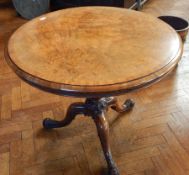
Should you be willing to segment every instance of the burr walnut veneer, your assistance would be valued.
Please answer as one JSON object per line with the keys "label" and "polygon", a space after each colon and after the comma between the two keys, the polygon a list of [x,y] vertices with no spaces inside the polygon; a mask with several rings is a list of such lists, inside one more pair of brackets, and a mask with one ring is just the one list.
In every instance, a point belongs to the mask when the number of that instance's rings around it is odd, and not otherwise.
{"label": "burr walnut veneer", "polygon": [[109,142],[109,127],[104,114],[109,107],[120,113],[130,110],[135,105],[131,100],[127,100],[121,107],[113,96],[118,95],[143,87],[147,86],[159,80],[173,69],[177,64],[180,59],[182,52],[182,43],[176,31],[160,20],[140,12],[118,8],[106,7],[82,7],[58,11],[37,18],[27,23],[18,29],[11,37],[5,50],[5,56],[8,63],[18,76],[32,85],[44,90],[61,95],[65,95],[79,97],[85,97],[86,101],[82,103],[74,103],[69,108],[65,119],[61,121],[57,121],[50,119],[45,119],[43,123],[44,127],[48,129],[66,126],[79,114],[90,116],[94,119],[107,163],[110,175],[118,175],[119,173],[112,158]]}

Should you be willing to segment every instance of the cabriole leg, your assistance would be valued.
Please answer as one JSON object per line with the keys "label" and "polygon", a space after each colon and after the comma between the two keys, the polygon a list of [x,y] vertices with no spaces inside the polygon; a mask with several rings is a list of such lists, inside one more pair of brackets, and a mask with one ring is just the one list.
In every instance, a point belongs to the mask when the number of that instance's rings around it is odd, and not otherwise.
{"label": "cabriole leg", "polygon": [[109,125],[105,117],[104,112],[103,112],[97,116],[93,116],[94,122],[95,122],[98,133],[104,154],[106,160],[108,165],[109,174],[107,175],[119,175],[119,172],[114,161],[112,157],[110,146],[109,135]]}

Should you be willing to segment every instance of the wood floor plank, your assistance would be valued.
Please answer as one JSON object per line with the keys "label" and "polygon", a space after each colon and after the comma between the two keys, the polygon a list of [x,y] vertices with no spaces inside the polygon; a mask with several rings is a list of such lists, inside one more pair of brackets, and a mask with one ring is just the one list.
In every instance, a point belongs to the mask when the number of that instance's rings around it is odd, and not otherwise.
{"label": "wood floor plank", "polygon": [[1,144],[0,147],[0,153],[2,153],[9,152],[10,148],[10,144]]}
{"label": "wood floor plank", "polygon": [[170,148],[164,145],[160,146],[159,145],[159,149],[162,156],[162,158],[165,162],[167,167],[169,168],[173,175],[185,175],[185,172],[181,165],[180,165],[178,161],[175,157],[173,153],[170,149]]}
{"label": "wood floor plank", "polygon": [[150,148],[145,148],[134,151],[133,151],[126,153],[123,154],[117,158],[118,165],[119,164],[120,164],[124,162],[126,163],[132,161],[140,160],[143,159],[148,158],[159,155],[160,153],[159,149],[155,147],[148,147]]}
{"label": "wood floor plank", "polygon": [[153,169],[154,167],[152,162],[150,158],[149,159],[145,159],[137,161],[133,161],[126,163],[123,164],[119,166],[120,168],[120,172],[124,174],[124,170],[128,175],[130,174],[134,174],[142,172],[146,170]]}
{"label": "wood floor plank", "polygon": [[171,131],[168,131],[163,134],[163,135],[165,138],[167,142],[167,146],[168,144],[170,148],[174,154],[175,157],[178,161],[182,167],[183,169],[188,170],[189,170],[189,157],[188,153],[182,146],[175,136]]}
{"label": "wood floor plank", "polygon": [[12,143],[10,142],[17,140],[21,140],[21,133],[19,132],[14,132],[16,133],[1,135],[0,138],[0,144]]}
{"label": "wood floor plank", "polygon": [[151,158],[153,163],[154,163],[154,165],[156,168],[157,174],[164,175],[172,175],[172,172],[171,171],[162,157],[159,155],[160,156],[155,156]]}
{"label": "wood floor plank", "polygon": [[0,154],[0,166],[1,174],[4,175],[9,175],[10,173],[9,172],[9,168],[10,164],[9,166],[10,157],[8,152],[6,153],[4,153]]}
{"label": "wood floor plank", "polygon": [[12,90],[12,101],[11,99],[12,105],[12,110],[17,110],[21,109],[21,103],[22,105],[21,100],[21,90],[19,85],[18,87],[14,87]]}
{"label": "wood floor plank", "polygon": [[6,120],[11,119],[11,95],[10,94],[6,94],[2,96],[1,109],[1,120]]}

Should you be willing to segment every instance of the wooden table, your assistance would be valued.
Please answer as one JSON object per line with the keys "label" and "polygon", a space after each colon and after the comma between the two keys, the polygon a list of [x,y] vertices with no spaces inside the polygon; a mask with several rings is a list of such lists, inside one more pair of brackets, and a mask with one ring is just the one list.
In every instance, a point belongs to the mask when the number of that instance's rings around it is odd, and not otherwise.
{"label": "wooden table", "polygon": [[109,175],[118,175],[119,173],[111,153],[109,142],[109,126],[105,116],[106,110],[110,107],[114,110],[120,113],[130,110],[134,105],[133,100],[126,100],[123,105],[119,105],[115,97],[111,97],[123,94],[150,85],[159,80],[169,73],[177,64],[181,57],[182,51],[182,43],[176,32],[170,27],[160,20],[143,13],[119,8],[107,7],[83,7],[59,11],[42,16],[27,23],[18,29],[11,37],[5,50],[5,57],[8,63],[18,76],[32,85],[46,91],[57,94],[62,95],[87,98],[85,102],[71,104],[67,112],[65,119],[61,121],[57,121],[50,119],[45,119],[43,123],[44,128],[48,129],[62,127],[69,125],[76,115],[81,114],[92,117],[96,125],[97,129],[109,170]]}

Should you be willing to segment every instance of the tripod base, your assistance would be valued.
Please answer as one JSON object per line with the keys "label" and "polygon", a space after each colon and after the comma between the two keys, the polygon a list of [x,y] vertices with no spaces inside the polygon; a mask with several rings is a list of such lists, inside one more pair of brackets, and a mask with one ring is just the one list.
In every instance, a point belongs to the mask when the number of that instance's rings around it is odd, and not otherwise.
{"label": "tripod base", "polygon": [[119,175],[119,172],[115,163],[112,157],[110,146],[109,135],[109,125],[106,119],[105,114],[109,107],[118,112],[118,113],[122,113],[131,110],[134,106],[134,102],[130,99],[125,101],[125,103],[121,106],[119,106],[117,99],[113,97],[110,97],[106,98],[90,98],[86,99],[85,103],[75,103],[71,104],[67,111],[67,113],[65,119],[61,121],[58,121],[46,118],[43,122],[43,125],[45,129],[59,128],[70,124],[73,120],[78,114],[82,114],[86,116],[92,117],[96,126],[99,138],[101,143],[105,158],[107,162],[109,173],[109,175]]}

